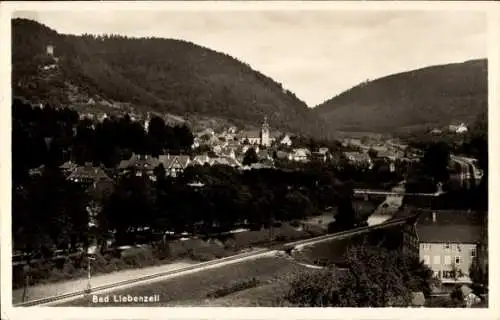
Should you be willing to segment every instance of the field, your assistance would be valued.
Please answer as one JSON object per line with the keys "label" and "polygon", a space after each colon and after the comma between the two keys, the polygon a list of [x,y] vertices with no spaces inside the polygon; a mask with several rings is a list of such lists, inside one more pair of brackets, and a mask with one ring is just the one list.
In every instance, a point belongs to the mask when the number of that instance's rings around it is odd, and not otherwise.
{"label": "field", "polygon": [[[160,303],[133,304],[133,306],[146,306],[150,307],[161,306],[179,306],[200,305],[221,302],[225,303],[232,297],[238,297],[237,293],[230,294],[226,297],[220,297],[216,299],[211,299],[207,297],[217,289],[230,287],[245,280],[257,279],[259,287],[245,290],[248,293],[265,291],[273,288],[272,283],[280,288],[280,282],[286,279],[294,273],[306,268],[297,264],[292,260],[279,257],[265,257],[246,261],[177,277],[163,281],[115,291],[110,294],[120,295],[145,296],[156,294],[160,294]],[[124,305],[123,303],[93,304],[89,298],[85,298],[58,305],[59,306],[111,306]],[[271,303],[267,297],[265,303]]]}

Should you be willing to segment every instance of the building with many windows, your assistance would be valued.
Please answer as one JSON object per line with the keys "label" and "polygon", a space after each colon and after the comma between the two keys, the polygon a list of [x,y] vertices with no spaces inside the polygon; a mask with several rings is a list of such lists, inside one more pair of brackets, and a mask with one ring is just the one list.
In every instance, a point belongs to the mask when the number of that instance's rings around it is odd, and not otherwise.
{"label": "building with many windows", "polygon": [[477,256],[481,245],[483,228],[482,224],[481,213],[475,212],[462,212],[451,210],[449,211],[440,211],[424,213],[420,216],[416,224],[416,231],[419,247],[419,256],[422,261],[433,270],[436,277],[443,283],[470,283],[469,273],[469,269],[472,263]]}

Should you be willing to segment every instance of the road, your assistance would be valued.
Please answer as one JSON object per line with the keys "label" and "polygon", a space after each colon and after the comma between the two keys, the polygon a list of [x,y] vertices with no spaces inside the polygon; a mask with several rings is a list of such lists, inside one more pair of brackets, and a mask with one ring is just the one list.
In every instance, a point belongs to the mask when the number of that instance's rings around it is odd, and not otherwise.
{"label": "road", "polygon": [[392,217],[399,209],[402,205],[404,196],[401,194],[405,194],[405,185],[406,181],[401,181],[400,183],[391,189],[391,192],[395,192],[397,194],[395,195],[391,193],[387,195],[385,200],[375,209],[373,213],[367,220],[368,225],[370,226],[382,223],[386,221]]}
{"label": "road", "polygon": [[[395,219],[373,226],[363,227],[304,240],[296,241],[285,244],[273,246],[272,248],[261,249],[207,262],[197,264],[177,269],[145,275],[143,269],[136,269],[135,274],[129,279],[97,287],[92,290],[93,294],[101,293],[124,289],[135,286],[161,281],[178,276],[201,271],[235,263],[241,263],[245,261],[262,257],[275,255],[279,250],[291,249],[299,246],[301,247],[308,246],[323,242],[349,237],[368,232],[372,230],[404,224],[408,218]],[[67,292],[63,294],[48,297],[17,304],[14,306],[49,306],[78,299],[85,298],[85,290],[78,290],[73,292]]]}

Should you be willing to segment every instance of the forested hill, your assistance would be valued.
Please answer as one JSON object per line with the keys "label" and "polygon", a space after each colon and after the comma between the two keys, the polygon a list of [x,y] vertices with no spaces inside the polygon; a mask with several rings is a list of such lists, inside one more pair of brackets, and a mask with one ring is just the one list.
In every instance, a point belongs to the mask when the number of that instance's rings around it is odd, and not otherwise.
{"label": "forested hill", "polygon": [[[130,106],[142,113],[147,110],[186,117],[204,116],[238,120],[244,124],[260,125],[265,115],[269,118],[270,124],[275,128],[315,135],[325,132],[321,121],[292,93],[283,89],[280,84],[252,69],[247,65],[227,55],[185,41],[154,38],[129,38],[121,36],[64,35],[34,21],[15,18],[12,22],[13,44],[13,94],[35,102],[48,102],[54,105],[65,105],[87,111],[107,108],[114,110]],[[45,51],[48,44],[54,45],[55,62]]]}
{"label": "forested hill", "polygon": [[364,83],[353,88],[329,100],[314,108],[314,112],[320,117],[324,118],[332,128],[342,131],[387,132],[403,131],[448,125],[454,122],[461,121],[471,124],[479,114],[486,112],[488,99],[487,88],[487,60],[472,60],[463,63],[435,66],[393,75]]}

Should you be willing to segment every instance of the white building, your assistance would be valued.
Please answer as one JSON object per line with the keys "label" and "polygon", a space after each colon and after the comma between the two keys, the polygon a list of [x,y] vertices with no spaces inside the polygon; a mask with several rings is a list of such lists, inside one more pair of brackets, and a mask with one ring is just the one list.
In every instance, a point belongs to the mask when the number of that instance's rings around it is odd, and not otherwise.
{"label": "white building", "polygon": [[463,123],[458,124],[460,125],[450,125],[449,127],[449,131],[460,134],[460,133],[464,133],[468,131],[468,130],[467,126]]}
{"label": "white building", "polygon": [[478,254],[479,245],[481,241],[482,231],[481,226],[471,213],[452,211],[439,211],[420,216],[416,226],[416,232],[419,243],[419,257],[426,265],[430,267],[436,277],[443,283],[470,283],[469,269],[473,261]]}

